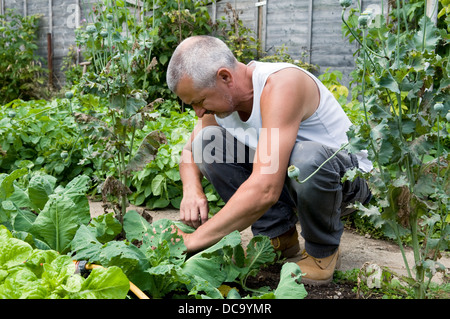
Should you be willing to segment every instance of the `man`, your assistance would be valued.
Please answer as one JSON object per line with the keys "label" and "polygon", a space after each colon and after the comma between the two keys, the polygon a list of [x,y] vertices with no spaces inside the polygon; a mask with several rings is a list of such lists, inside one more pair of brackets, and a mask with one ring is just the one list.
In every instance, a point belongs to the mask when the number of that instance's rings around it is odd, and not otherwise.
{"label": "man", "polygon": [[[242,231],[251,225],[253,233],[269,236],[275,249],[280,251],[284,257],[293,257],[299,250],[298,236],[295,225],[299,220],[305,243],[305,249],[298,264],[305,275],[302,279],[305,284],[319,285],[329,283],[338,262],[340,238],[344,228],[340,220],[341,213],[348,204],[357,201],[365,203],[370,200],[371,194],[364,179],[341,183],[341,178],[347,170],[356,167],[366,171],[371,170],[371,164],[363,154],[353,155],[341,150],[305,183],[299,183],[286,177],[287,167],[292,164],[300,168],[300,180],[306,178],[347,141],[346,133],[351,123],[334,97],[316,77],[299,67],[285,63],[264,63],[253,61],[247,65],[238,62],[224,43],[215,37],[205,36],[195,36],[185,40],[177,47],[168,66],[167,77],[168,86],[183,102],[192,106],[200,120],[181,154],[180,171],[184,193],[180,208],[180,217],[183,222],[197,229],[189,235],[180,231],[188,251],[197,251],[212,245],[234,230]],[[201,185],[203,175],[211,182],[226,204],[222,209],[209,220],[207,200]]]}

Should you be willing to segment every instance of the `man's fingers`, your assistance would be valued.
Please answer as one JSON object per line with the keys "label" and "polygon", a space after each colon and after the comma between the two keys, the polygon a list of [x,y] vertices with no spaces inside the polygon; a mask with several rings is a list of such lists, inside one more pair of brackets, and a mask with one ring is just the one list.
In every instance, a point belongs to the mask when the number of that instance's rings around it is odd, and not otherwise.
{"label": "man's fingers", "polygon": [[201,224],[199,220],[199,209],[196,207],[195,209],[191,211],[191,222],[194,228],[198,228]]}
{"label": "man's fingers", "polygon": [[200,214],[201,224],[205,223],[208,219],[208,205],[204,205],[200,207]]}
{"label": "man's fingers", "polygon": [[185,224],[191,227],[197,228],[208,220],[208,203],[206,198],[197,199],[195,200],[188,200],[184,201],[184,198],[180,206],[180,220]]}
{"label": "man's fingers", "polygon": [[185,220],[185,213],[183,208],[181,206],[180,213],[180,219],[184,224]]}

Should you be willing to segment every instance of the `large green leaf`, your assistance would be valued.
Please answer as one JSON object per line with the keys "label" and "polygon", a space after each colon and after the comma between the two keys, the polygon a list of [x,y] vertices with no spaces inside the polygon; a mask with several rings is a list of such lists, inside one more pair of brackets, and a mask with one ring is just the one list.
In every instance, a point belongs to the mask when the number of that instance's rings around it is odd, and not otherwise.
{"label": "large green leaf", "polygon": [[164,182],[165,182],[165,178],[163,175],[159,174],[152,179],[151,186],[151,187],[153,195],[158,196],[163,192]]}
{"label": "large green leaf", "polygon": [[389,89],[391,91],[396,93],[400,93],[400,92],[398,84],[389,72],[387,72],[380,78],[379,82],[379,86],[385,88]]}
{"label": "large green leaf", "polygon": [[182,268],[184,273],[192,277],[197,276],[202,278],[209,282],[214,287],[218,287],[229,277],[228,272],[223,270],[224,264],[230,264],[232,256],[228,255],[228,260],[224,260],[224,249],[231,248],[232,253],[233,248],[241,244],[241,238],[238,231],[235,231],[230,234],[222,238],[219,242],[203,251],[198,253],[191,257],[183,264]]}
{"label": "large green leaf", "polygon": [[[81,175],[76,177],[67,184],[66,187],[59,186],[55,189],[54,193],[64,195],[68,197],[72,200],[79,211],[89,211],[90,209],[89,202],[86,194],[89,189],[90,185],[90,177],[86,175]],[[89,219],[81,221],[83,223],[89,222]],[[84,215],[85,217],[88,215]]]}
{"label": "large green leaf", "polygon": [[95,218],[93,218],[88,227],[95,229],[96,234],[95,236],[100,242],[105,243],[110,241],[114,239],[122,230],[122,226],[120,222],[114,217],[114,213],[112,211],[111,213],[103,214]]}
{"label": "large green leaf", "polygon": [[79,260],[85,260],[96,263],[106,267],[117,266],[121,268],[131,281],[143,290],[150,289],[149,284],[149,276],[145,272],[150,266],[144,254],[135,246],[123,241],[111,241],[104,245],[96,238],[96,232],[95,228],[82,225],[78,230],[71,244],[72,251],[75,253],[75,257]]}
{"label": "large green leaf", "polygon": [[301,284],[301,271],[299,266],[294,263],[290,262],[283,265],[280,275],[280,281],[278,286],[274,293],[277,299],[302,299],[307,296],[307,292],[303,284]]}
{"label": "large green leaf", "polygon": [[5,200],[11,196],[13,194],[14,190],[14,181],[27,173],[27,169],[26,168],[22,168],[14,171],[3,179],[0,186],[0,201]]}
{"label": "large green leaf", "polygon": [[78,229],[71,243],[71,250],[76,253],[76,258],[79,260],[87,260],[96,262],[100,260],[100,255],[103,244],[97,240],[96,235],[96,230],[93,228],[85,225],[81,225]]}
{"label": "large green leaf", "polygon": [[11,234],[4,225],[0,225],[0,269],[6,269],[20,264],[27,260],[33,249],[29,244],[20,240],[13,238]]}
{"label": "large green leaf", "polygon": [[190,283],[190,278],[183,273],[180,266],[172,264],[162,264],[155,267],[152,267],[146,270],[146,272],[149,276],[147,280],[151,282],[148,286],[148,291],[152,297],[156,298],[160,298],[170,292],[175,290],[184,284]]}
{"label": "large green leaf", "polygon": [[249,273],[254,270],[259,270],[260,266],[264,264],[273,262],[277,258],[270,240],[267,236],[256,236],[252,238],[247,246],[245,261],[245,265]]}
{"label": "large green leaf", "polygon": [[42,210],[47,202],[49,197],[53,192],[56,182],[56,178],[52,176],[48,175],[33,175],[29,183],[28,188],[28,195],[34,209],[38,211]]}
{"label": "large green leaf", "polygon": [[434,24],[430,19],[425,14],[419,22],[419,30],[414,36],[414,40],[417,50],[421,50],[424,49],[428,51],[433,51],[435,48],[440,38],[438,30]]}
{"label": "large green leaf", "polygon": [[123,110],[125,118],[129,118],[131,116],[135,114],[142,108],[146,106],[147,104],[145,100],[141,98],[129,97],[128,98],[122,95],[112,95],[111,98],[111,106],[117,109]]}
{"label": "large green leaf", "polygon": [[127,98],[125,106],[125,117],[127,118],[137,113],[139,110],[147,105],[147,103],[144,99],[140,98],[130,97],[131,98]]}
{"label": "large green leaf", "polygon": [[148,233],[145,233],[141,247],[141,249],[145,254],[152,265],[156,266],[162,263],[169,263],[180,264],[184,262],[186,250],[182,237],[176,232],[176,228],[172,221],[167,219],[162,219],[152,223]]}
{"label": "large green leaf", "polygon": [[20,188],[16,186],[14,186],[14,191],[10,197],[8,199],[13,202],[15,206],[22,208],[26,208],[24,207],[30,208],[32,207],[31,203],[26,192]]}
{"label": "large green leaf", "polygon": [[79,209],[77,207],[71,199],[63,195],[52,195],[39,215],[36,219],[30,231],[34,236],[48,244],[50,248],[56,250],[61,253],[65,253],[70,248],[70,244],[79,226],[81,221],[89,220],[90,216],[89,210]]}
{"label": "large green leaf", "polygon": [[139,240],[143,239],[144,235],[150,233],[151,229],[153,228],[139,213],[134,210],[130,210],[125,214],[123,224],[127,239],[130,241]]}
{"label": "large green leaf", "polygon": [[[11,214],[12,223],[12,227],[14,231],[23,231],[27,232],[32,226],[36,218],[36,215],[30,211],[26,209],[22,209],[15,203],[13,204],[14,210]],[[1,203],[4,204],[5,202]]]}
{"label": "large green leaf", "polygon": [[76,295],[78,298],[95,299],[124,299],[129,291],[130,284],[128,279],[120,268],[114,266],[107,268],[95,268],[81,286],[81,291]]}

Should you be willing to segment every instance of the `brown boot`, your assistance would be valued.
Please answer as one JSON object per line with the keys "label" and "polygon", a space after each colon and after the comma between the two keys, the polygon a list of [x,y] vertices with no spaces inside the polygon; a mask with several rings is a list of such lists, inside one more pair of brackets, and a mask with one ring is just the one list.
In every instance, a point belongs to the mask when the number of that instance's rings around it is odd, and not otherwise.
{"label": "brown boot", "polygon": [[330,256],[323,258],[316,258],[310,255],[304,250],[303,250],[301,259],[297,264],[304,275],[302,275],[302,283],[306,285],[319,286],[328,284],[332,281],[335,268],[340,266],[339,248],[335,253]]}
{"label": "brown boot", "polygon": [[300,248],[298,237],[298,233],[295,226],[285,233],[277,237],[271,239],[272,246],[274,247],[275,251],[281,251],[281,257],[288,258],[295,256],[299,252]]}

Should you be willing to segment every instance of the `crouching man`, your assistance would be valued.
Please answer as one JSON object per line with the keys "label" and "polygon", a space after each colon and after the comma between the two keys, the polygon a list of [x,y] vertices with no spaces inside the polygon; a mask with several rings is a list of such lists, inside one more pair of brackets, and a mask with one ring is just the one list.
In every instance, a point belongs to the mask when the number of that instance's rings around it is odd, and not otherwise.
{"label": "crouching man", "polygon": [[[305,245],[298,264],[305,275],[301,278],[305,284],[320,285],[330,283],[339,261],[339,246],[343,228],[340,218],[349,204],[358,201],[364,204],[370,200],[371,194],[366,182],[360,178],[342,183],[341,178],[347,170],[357,167],[368,172],[372,167],[365,153],[351,155],[343,149],[306,182],[301,184],[286,177],[287,167],[293,165],[299,168],[301,180],[307,177],[336,152],[347,140],[346,132],[352,124],[335,98],[317,78],[307,71],[289,63],[266,63],[253,61],[246,65],[237,61],[227,46],[218,38],[207,36],[194,36],[183,41],[176,49],[169,64],[167,75],[168,86],[183,102],[192,106],[199,120],[181,155],[180,172],[183,185],[183,197],[180,208],[180,217],[183,222],[197,229],[189,235],[180,231],[188,251],[197,251],[208,247],[235,230],[242,231],[251,225],[253,234],[270,236],[273,247],[289,259],[300,251],[296,222],[300,223]],[[208,220],[208,204],[200,182],[204,176],[211,182],[226,204],[218,213]]]}

